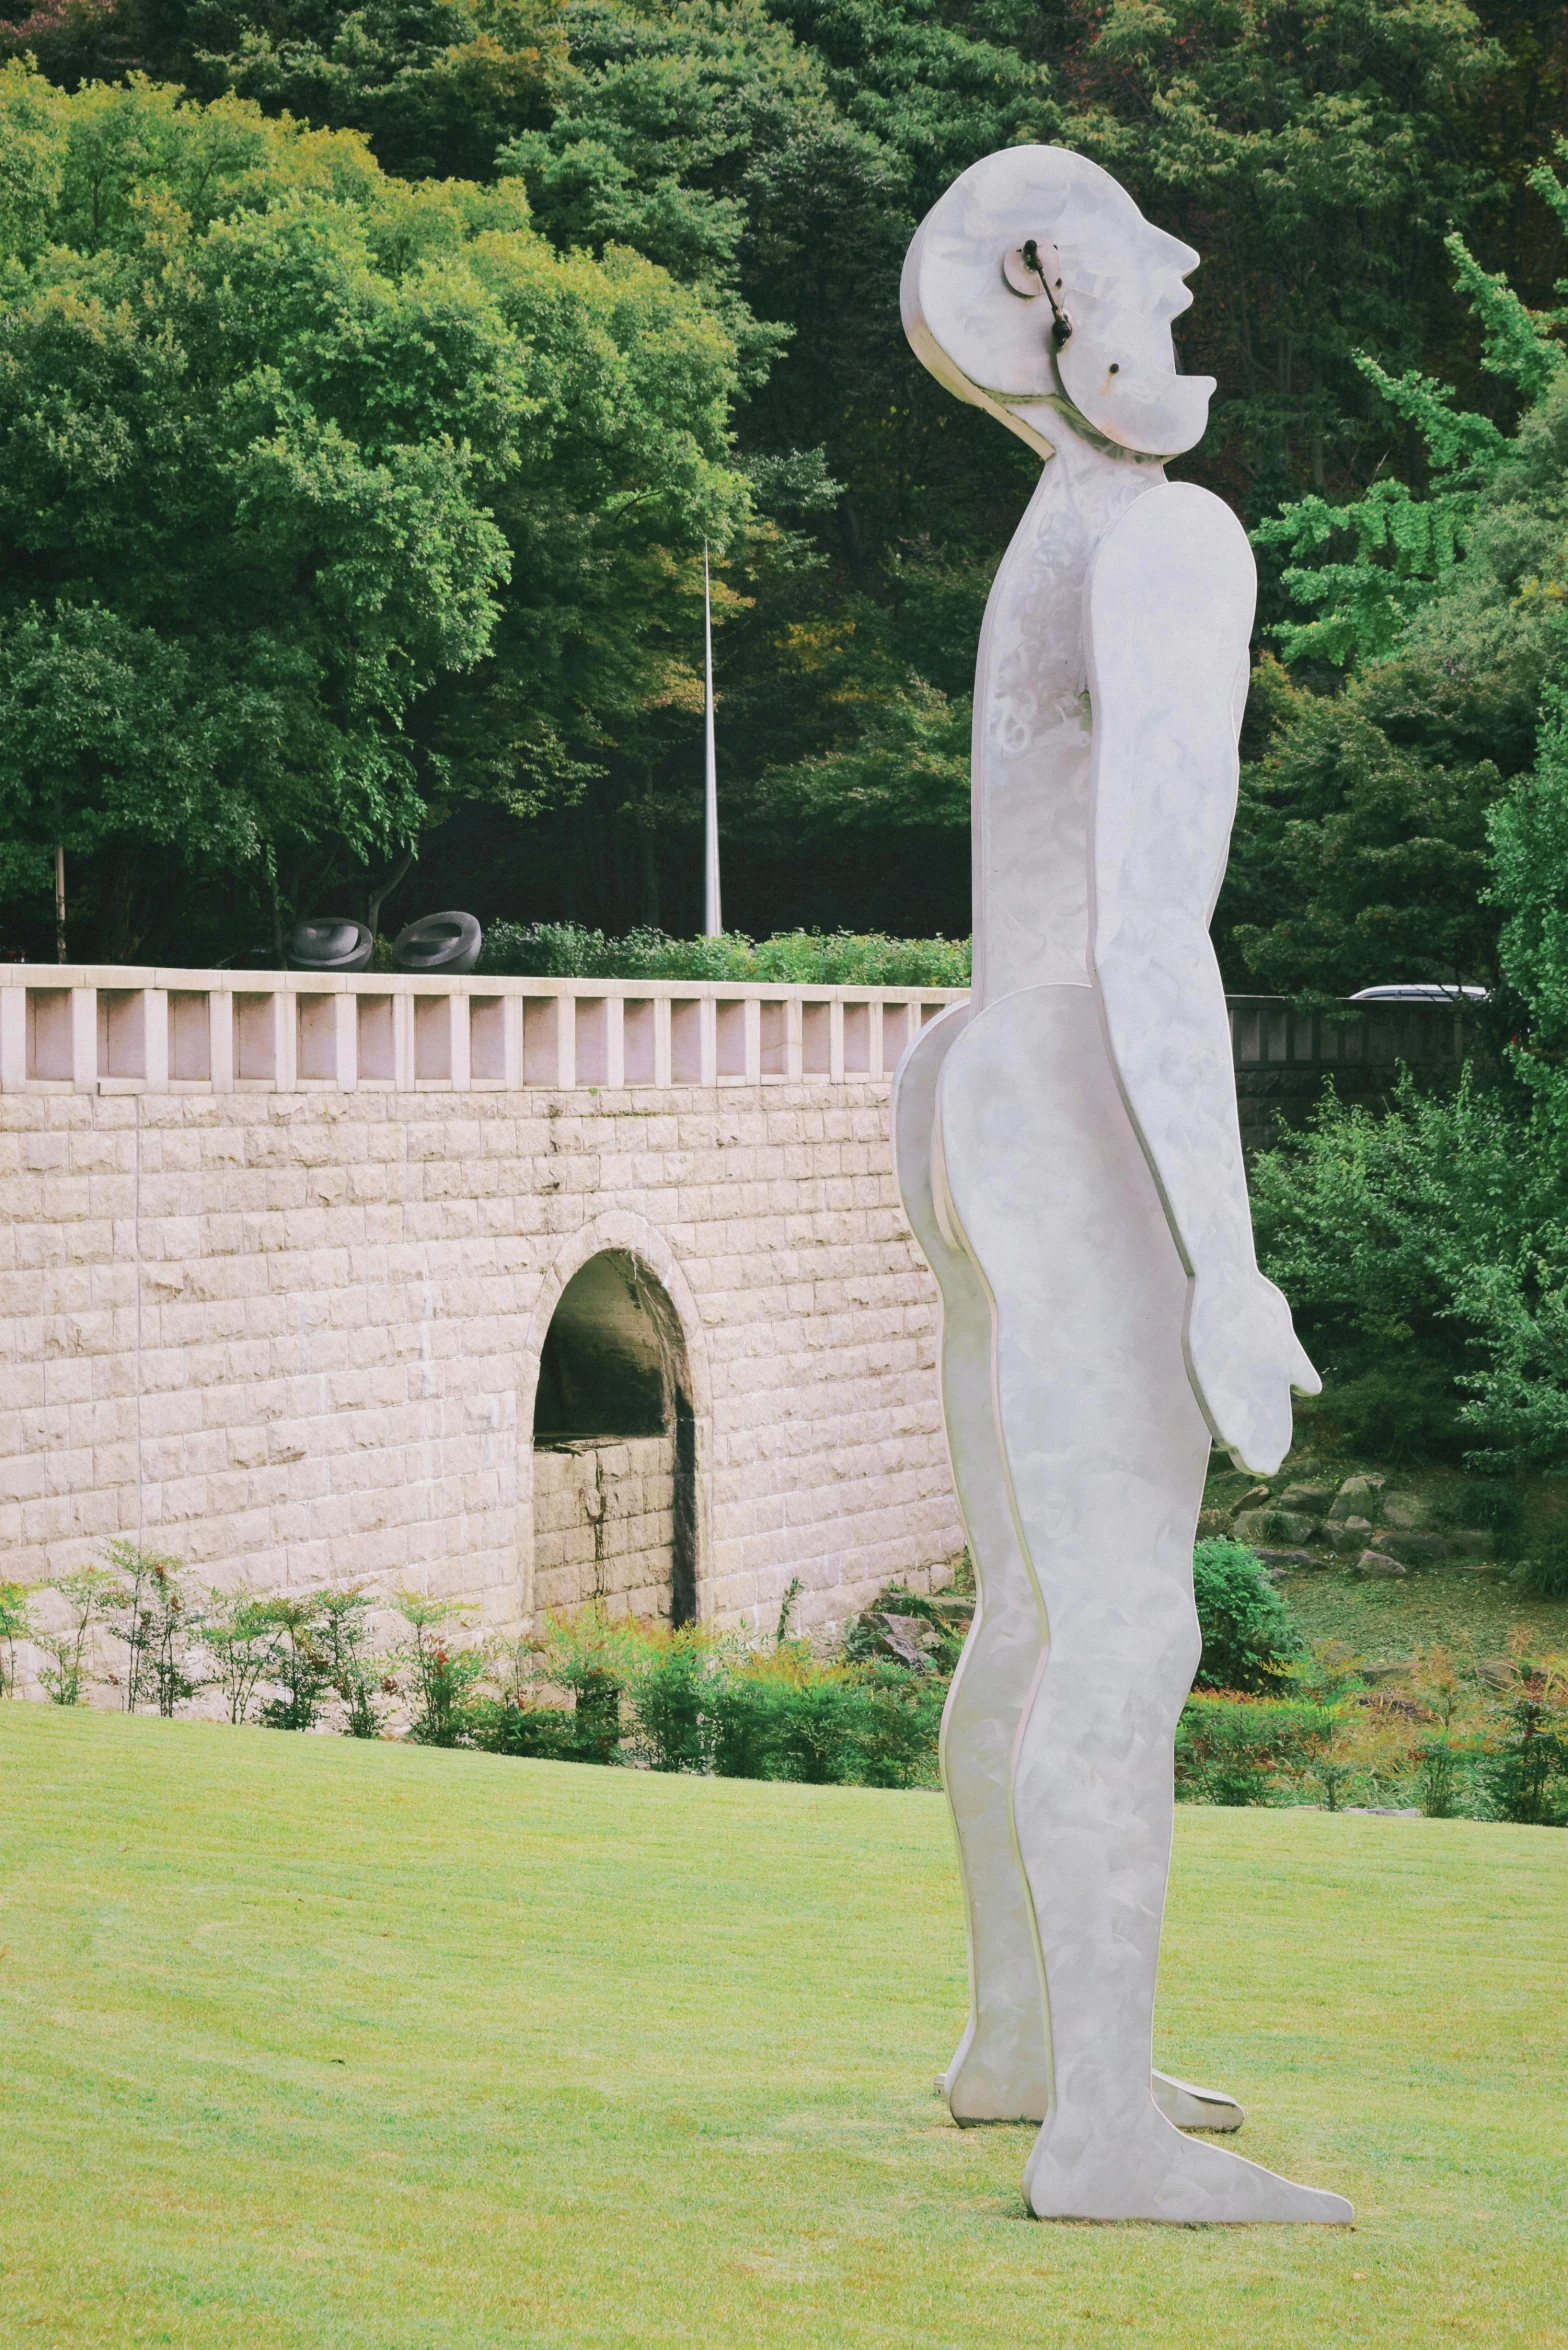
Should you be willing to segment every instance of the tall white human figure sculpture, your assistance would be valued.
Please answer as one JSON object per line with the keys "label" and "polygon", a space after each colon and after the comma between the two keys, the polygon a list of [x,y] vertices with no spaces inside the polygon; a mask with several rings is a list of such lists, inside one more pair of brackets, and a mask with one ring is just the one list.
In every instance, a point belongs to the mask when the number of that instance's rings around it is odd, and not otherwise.
{"label": "tall white human figure sculpture", "polygon": [[909,1218],[943,1293],[943,1396],[955,1477],[976,1567],[978,1608],[944,1721],[944,1772],[959,1834],[970,1932],[972,2016],[944,2083],[958,2120],[1041,2119],[1024,2186],[1037,2216],[1177,2221],[1348,2221],[1342,2197],[1295,2184],[1175,2125],[1235,2126],[1238,2108],[1152,2071],[1154,1995],[1174,1817],[1173,1732],[1201,1652],[1190,1561],[1212,1435],[1255,1471],[1276,1469],[1291,1441],[1291,1390],[1319,1387],[1281,1295],[1256,1268],[1222,986],[1208,934],[1233,820],[1256,574],[1241,524],[1207,491],[1165,481],[1162,460],[1193,448],[1204,431],[1213,379],[1178,374],[1170,329],[1199,256],[1151,224],[1103,169],[1067,151],[1036,145],[989,156],[952,185],[918,230],[903,272],[903,321],[917,356],[948,390],[988,411],[1046,460],[1040,484],[996,576],[980,640],[974,719],[974,970],[971,1000],[930,1024],[903,1059],[893,1099],[896,1159]]}

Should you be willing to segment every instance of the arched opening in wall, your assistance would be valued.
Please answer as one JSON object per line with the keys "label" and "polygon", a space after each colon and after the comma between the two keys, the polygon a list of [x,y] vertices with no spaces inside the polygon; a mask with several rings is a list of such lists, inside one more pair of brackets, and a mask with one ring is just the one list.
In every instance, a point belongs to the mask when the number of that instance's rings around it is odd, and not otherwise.
{"label": "arched opening in wall", "polygon": [[534,1413],[535,1604],[541,1609],[575,1608],[598,1598],[608,1610],[689,1622],[696,1614],[695,1426],[682,1330],[669,1295],[644,1263],[630,1252],[610,1249],[593,1257],[566,1283],[544,1339]]}

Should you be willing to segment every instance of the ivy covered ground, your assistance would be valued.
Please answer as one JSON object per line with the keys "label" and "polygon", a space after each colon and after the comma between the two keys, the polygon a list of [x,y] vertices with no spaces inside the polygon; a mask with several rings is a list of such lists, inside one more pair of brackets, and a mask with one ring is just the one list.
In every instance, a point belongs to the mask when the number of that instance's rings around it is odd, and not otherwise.
{"label": "ivy covered ground", "polygon": [[0,1919],[0,2338],[70,2349],[177,2342],[185,2350],[642,2350],[643,2345],[1164,2345],[1549,2345],[1562,2341],[1561,1952],[1568,1923],[1568,1837],[1506,1825],[1182,1807],[1162,1995],[1160,2061],[1247,2101],[1245,2151],[1357,2199],[1355,2231],[1048,2227],[1026,2221],[1018,2192],[1028,2130],[956,2131],[930,2092],[963,2018],[963,1941],[950,1836],[939,1795],[695,1778],[16,1704],[0,1707],[4,1911]]}

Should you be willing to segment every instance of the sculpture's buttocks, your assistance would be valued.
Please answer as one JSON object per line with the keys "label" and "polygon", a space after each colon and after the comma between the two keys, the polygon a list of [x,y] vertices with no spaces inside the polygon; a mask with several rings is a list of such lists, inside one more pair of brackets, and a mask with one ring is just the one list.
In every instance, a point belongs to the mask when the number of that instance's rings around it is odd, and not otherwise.
{"label": "sculpture's buttocks", "polygon": [[1162,466],[1130,457],[1108,464],[1065,430],[1000,567],[989,598],[977,665],[973,767],[975,998],[978,1005],[1034,984],[1089,984],[1089,836],[1091,725],[1082,616],[1084,586],[1097,544],[1128,504],[1164,479]]}

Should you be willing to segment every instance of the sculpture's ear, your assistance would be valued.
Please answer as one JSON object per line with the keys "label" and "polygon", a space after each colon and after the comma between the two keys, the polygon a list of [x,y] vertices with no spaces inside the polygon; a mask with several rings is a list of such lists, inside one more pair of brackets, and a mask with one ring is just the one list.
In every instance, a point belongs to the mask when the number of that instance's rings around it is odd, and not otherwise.
{"label": "sculpture's ear", "polygon": [[[1031,336],[1020,336],[1021,351],[1009,355],[1005,337],[987,330],[986,311],[997,307],[1005,325],[1013,325],[1012,312],[1029,315],[1033,341],[1048,344],[1049,315],[1041,325],[1036,306],[1013,293],[1002,274],[1003,247],[997,249],[994,288],[976,282],[988,273],[975,271],[972,257],[953,252],[953,222],[944,216],[957,187],[924,219],[906,254],[901,281],[901,314],[907,341],[928,372],[957,398],[986,410],[1046,459],[1054,454],[1054,444],[1027,414],[1019,415],[1000,394],[1001,387],[983,380],[988,363],[1004,378],[1010,373],[1033,374],[1039,387],[1024,398],[1044,401],[1054,389],[1049,358],[1042,352],[1031,369],[1028,346]],[[966,369],[966,355],[982,371],[977,376]],[[1050,412],[1041,406],[1041,426]]]}

